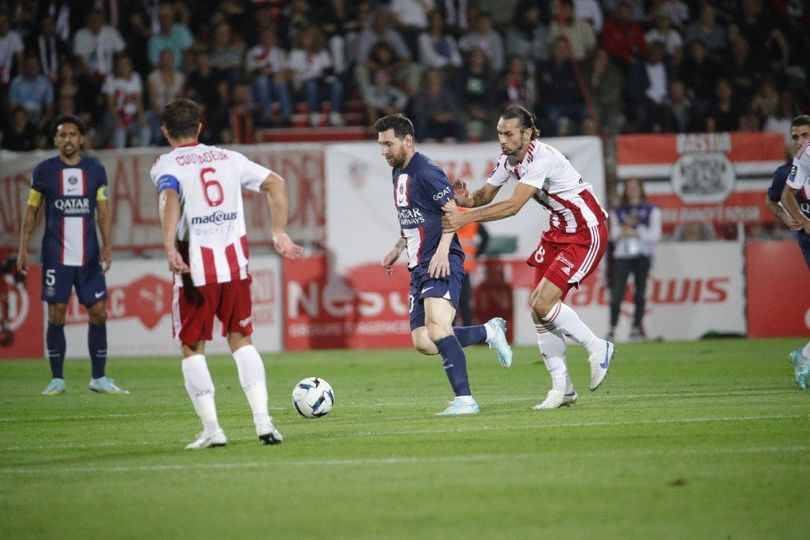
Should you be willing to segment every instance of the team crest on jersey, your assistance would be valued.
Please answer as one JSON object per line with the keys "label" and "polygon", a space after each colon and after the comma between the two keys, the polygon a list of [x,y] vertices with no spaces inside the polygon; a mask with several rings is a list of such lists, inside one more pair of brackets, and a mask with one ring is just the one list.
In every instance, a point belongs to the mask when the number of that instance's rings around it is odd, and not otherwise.
{"label": "team crest on jersey", "polygon": [[68,183],[71,185],[76,185],[78,182],[78,178],[75,176],[70,176],[68,179]]}
{"label": "team crest on jersey", "polygon": [[718,203],[724,201],[733,191],[736,178],[733,165],[725,154],[718,152],[714,153],[686,153],[674,164],[671,180],[674,193],[685,203]]}
{"label": "team crest on jersey", "polygon": [[408,193],[408,175],[403,173],[398,176],[397,178],[395,190],[396,192],[396,205],[399,207],[406,207],[410,205],[410,201]]}

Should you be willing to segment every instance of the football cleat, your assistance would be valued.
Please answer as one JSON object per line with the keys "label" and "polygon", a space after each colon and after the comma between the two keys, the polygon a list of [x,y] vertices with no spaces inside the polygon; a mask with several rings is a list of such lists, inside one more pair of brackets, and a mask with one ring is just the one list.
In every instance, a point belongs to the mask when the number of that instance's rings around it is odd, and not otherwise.
{"label": "football cleat", "polygon": [[435,414],[440,415],[465,415],[476,414],[480,412],[479,406],[476,402],[470,403],[472,404],[464,403],[457,398],[450,402],[448,407],[443,411]]}
{"label": "football cleat", "polygon": [[589,362],[591,370],[590,387],[590,391],[595,391],[601,385],[608,374],[610,364],[615,354],[615,347],[613,343],[609,341],[604,341],[604,347],[600,349],[598,353],[592,354],[589,358]]}
{"label": "football cleat", "polygon": [[496,350],[500,364],[505,368],[510,368],[512,361],[513,353],[506,337],[506,323],[504,319],[497,317],[491,319],[485,323],[492,331],[493,337],[487,341],[490,348]]}
{"label": "football cleat", "polygon": [[47,386],[41,393],[42,395],[51,396],[57,395],[65,393],[66,388],[64,379],[58,378],[52,378]]}
{"label": "football cleat", "polygon": [[538,410],[544,410],[555,409],[564,406],[569,406],[575,403],[577,399],[577,395],[575,391],[568,393],[564,393],[561,391],[552,389],[548,393],[546,399],[541,403],[534,406],[533,409]]}
{"label": "football cleat", "polygon": [[802,353],[802,347],[800,347],[791,352],[790,357],[794,370],[795,381],[801,390],[808,389],[808,378],[810,375],[810,359],[804,357]]}
{"label": "football cleat", "polygon": [[280,432],[276,429],[271,420],[267,420],[266,422],[262,422],[256,425],[256,430],[258,438],[263,445],[275,445],[279,444],[283,441],[283,437]]}
{"label": "football cleat", "polygon": [[104,376],[93,380],[92,378],[88,386],[88,389],[94,392],[100,393],[121,394],[129,394],[129,391],[119,388],[115,383],[113,379]]}
{"label": "football cleat", "polygon": [[224,431],[220,428],[213,432],[207,433],[204,431],[197,434],[197,438],[192,442],[186,445],[185,449],[194,450],[216,447],[224,447],[227,443],[227,438],[224,433]]}

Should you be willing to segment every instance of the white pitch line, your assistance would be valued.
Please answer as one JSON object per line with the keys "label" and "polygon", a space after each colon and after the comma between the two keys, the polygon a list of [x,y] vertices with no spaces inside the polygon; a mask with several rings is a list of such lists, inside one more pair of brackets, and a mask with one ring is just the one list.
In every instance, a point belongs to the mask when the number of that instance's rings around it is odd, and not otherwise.
{"label": "white pitch line", "polygon": [[[485,431],[523,430],[589,427],[603,427],[633,425],[656,425],[686,423],[698,423],[754,421],[794,419],[810,419],[810,415],[769,415],[763,416],[729,417],[706,417],[671,419],[582,422],[571,422],[555,424],[533,424],[514,426],[469,426],[453,428],[410,430],[365,431],[348,434],[343,436],[374,437],[423,434],[460,433],[469,433]],[[96,443],[80,444],[68,443],[64,444],[0,447],[0,452],[15,451],[87,449],[123,446],[134,446],[163,445],[165,441],[140,442],[120,441],[100,441]],[[555,413],[530,413],[539,418]],[[254,437],[231,438],[231,440],[254,440]],[[442,422],[447,420],[436,420]]]}
{"label": "white pitch line", "polygon": [[[52,468],[34,467],[12,467],[0,468],[0,475],[72,475],[94,473],[109,473],[164,472],[198,470],[208,471],[215,470],[264,469],[272,467],[335,467],[384,466],[408,464],[459,463],[467,463],[487,461],[502,461],[506,458],[511,461],[520,460],[538,459],[538,454],[506,454],[500,455],[483,454],[466,456],[404,457],[341,459],[296,459],[272,460],[257,462],[175,464],[169,465],[143,465],[129,466]],[[600,457],[613,456],[657,456],[673,453],[679,455],[689,454],[696,455],[719,454],[784,453],[804,453],[810,450],[810,445],[784,447],[711,448],[690,448],[686,449],[666,448],[655,450],[600,452]]]}

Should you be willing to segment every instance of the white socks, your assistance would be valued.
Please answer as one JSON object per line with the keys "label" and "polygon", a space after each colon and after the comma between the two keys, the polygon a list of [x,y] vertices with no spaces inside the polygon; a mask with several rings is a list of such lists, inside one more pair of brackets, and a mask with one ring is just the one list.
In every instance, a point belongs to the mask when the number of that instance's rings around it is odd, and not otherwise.
{"label": "white socks", "polygon": [[182,359],[182,369],[186,390],[201,421],[206,433],[212,433],[220,428],[218,421],[214,398],[215,392],[214,385],[207,367],[205,356],[198,354]]}
{"label": "white socks", "polygon": [[559,330],[549,330],[542,324],[535,325],[537,334],[539,347],[546,367],[551,377],[553,390],[557,390],[565,393],[570,383],[566,361],[566,346],[564,338],[562,334]]}
{"label": "white socks", "polygon": [[256,348],[252,345],[246,345],[231,353],[237,365],[239,379],[253,413],[254,423],[265,422],[269,420],[268,405],[268,396],[265,371],[262,360]]}
{"label": "white socks", "polygon": [[594,334],[590,329],[579,317],[574,310],[559,300],[542,321],[547,329],[551,324],[563,334],[568,334],[573,339],[581,344],[588,350],[589,354],[598,354],[602,351],[603,341]]}

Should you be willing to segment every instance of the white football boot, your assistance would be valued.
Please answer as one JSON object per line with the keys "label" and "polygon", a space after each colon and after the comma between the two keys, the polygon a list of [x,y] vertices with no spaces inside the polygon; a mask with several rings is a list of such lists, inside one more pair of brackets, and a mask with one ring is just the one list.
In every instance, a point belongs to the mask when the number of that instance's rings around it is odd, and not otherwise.
{"label": "white football boot", "polygon": [[196,450],[214,447],[224,447],[227,443],[227,438],[222,429],[217,429],[216,431],[208,433],[204,431],[197,435],[197,439],[185,446],[185,448],[191,450]]}

